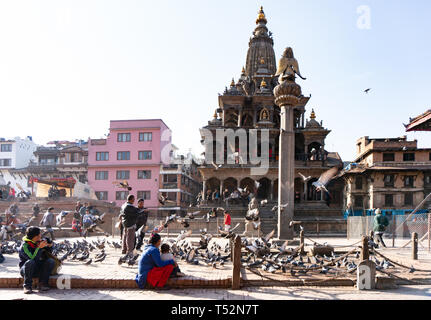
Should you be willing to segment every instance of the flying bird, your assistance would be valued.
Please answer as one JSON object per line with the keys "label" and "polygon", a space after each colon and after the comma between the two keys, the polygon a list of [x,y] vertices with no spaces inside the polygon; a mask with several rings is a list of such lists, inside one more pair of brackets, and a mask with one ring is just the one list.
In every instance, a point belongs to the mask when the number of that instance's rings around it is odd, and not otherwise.
{"label": "flying bird", "polygon": [[364,91],[367,95],[371,89],[372,88],[367,88],[369,89],[365,89]]}
{"label": "flying bird", "polygon": [[302,173],[298,172],[298,173],[302,178],[304,182],[305,182],[311,179],[312,177],[311,176],[305,177]]}
{"label": "flying bird", "polygon": [[214,166],[215,170],[217,170],[222,167],[222,164],[216,165],[212,160],[211,164]]}
{"label": "flying bird", "polygon": [[317,189],[315,190],[320,191],[324,190],[326,193],[330,194],[326,187],[330,181],[338,177],[341,169],[339,166],[335,166],[322,173],[318,180],[318,181],[313,182],[312,185]]}

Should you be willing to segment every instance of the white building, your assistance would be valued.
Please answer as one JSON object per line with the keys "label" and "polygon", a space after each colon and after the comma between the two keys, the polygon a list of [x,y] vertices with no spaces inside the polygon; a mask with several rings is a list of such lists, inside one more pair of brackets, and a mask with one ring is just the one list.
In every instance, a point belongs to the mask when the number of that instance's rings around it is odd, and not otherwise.
{"label": "white building", "polygon": [[0,169],[19,169],[27,167],[29,164],[30,160],[35,159],[34,152],[36,151],[37,145],[33,142],[31,136],[24,139],[17,137],[10,140],[3,139],[5,138],[0,138]]}

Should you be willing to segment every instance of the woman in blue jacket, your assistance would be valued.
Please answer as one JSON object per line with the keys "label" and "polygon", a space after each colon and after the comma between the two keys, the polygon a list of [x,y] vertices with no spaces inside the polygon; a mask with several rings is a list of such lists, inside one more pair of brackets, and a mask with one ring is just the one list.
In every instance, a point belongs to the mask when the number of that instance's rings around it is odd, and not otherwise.
{"label": "woman in blue jacket", "polygon": [[162,288],[166,283],[169,277],[173,270],[177,265],[174,260],[161,261],[159,248],[161,244],[161,236],[154,232],[149,240],[149,244],[145,246],[142,254],[139,260],[139,264],[138,273],[135,279],[140,289],[144,289],[146,283],[155,288]]}

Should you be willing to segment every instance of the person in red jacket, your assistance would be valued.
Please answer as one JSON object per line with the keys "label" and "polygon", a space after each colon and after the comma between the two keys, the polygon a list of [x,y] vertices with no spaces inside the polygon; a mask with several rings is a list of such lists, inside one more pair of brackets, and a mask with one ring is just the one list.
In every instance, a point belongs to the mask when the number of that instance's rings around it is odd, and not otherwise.
{"label": "person in red jacket", "polygon": [[228,211],[225,211],[224,214],[224,221],[225,231],[229,232],[231,227],[231,216]]}

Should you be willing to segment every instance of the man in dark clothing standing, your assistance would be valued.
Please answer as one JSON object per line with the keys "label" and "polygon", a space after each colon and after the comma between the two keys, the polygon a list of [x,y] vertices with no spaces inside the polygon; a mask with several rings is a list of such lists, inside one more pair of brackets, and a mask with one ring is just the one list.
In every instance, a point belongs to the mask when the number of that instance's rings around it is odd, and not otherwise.
{"label": "man in dark clothing standing", "polygon": [[46,240],[41,241],[41,230],[37,227],[29,227],[26,231],[26,235],[23,239],[23,243],[19,251],[19,256],[20,260],[19,265],[21,275],[24,279],[24,293],[27,294],[32,293],[32,283],[34,277],[39,277],[39,291],[45,291],[49,290],[49,278],[55,266],[55,261],[44,254],[44,250],[50,251],[53,243],[50,243]]}
{"label": "man in dark clothing standing", "polygon": [[374,218],[374,234],[376,237],[376,243],[382,242],[381,243],[386,249],[386,246],[384,242],[382,237],[386,228],[389,224],[389,222],[386,216],[383,216],[381,211],[378,207],[375,212],[376,214]]}
{"label": "man in dark clothing standing", "polygon": [[122,249],[125,256],[119,258],[119,264],[126,261],[127,259],[132,257],[135,243],[135,239],[136,225],[139,209],[133,205],[135,198],[132,194],[127,197],[127,202],[122,205],[120,213],[121,220],[124,230],[123,229],[122,245]]}
{"label": "man in dark clothing standing", "polygon": [[138,209],[139,209],[136,229],[137,227],[136,238],[136,248],[138,251],[142,247],[145,234],[145,229],[148,217],[148,211],[144,206],[144,199],[139,199],[138,202]]}

